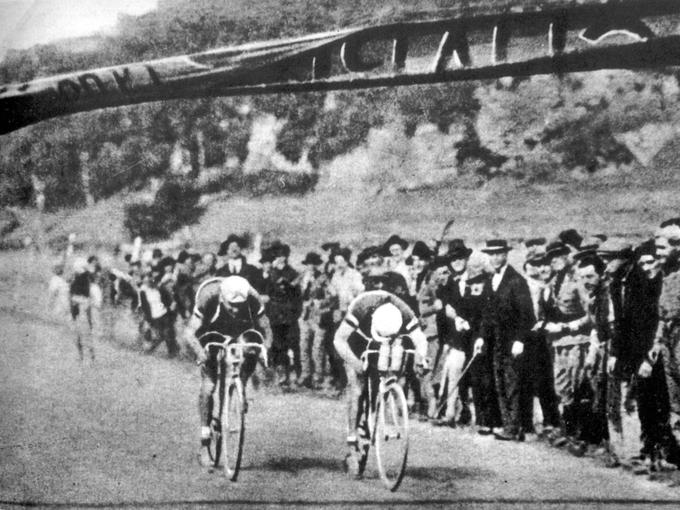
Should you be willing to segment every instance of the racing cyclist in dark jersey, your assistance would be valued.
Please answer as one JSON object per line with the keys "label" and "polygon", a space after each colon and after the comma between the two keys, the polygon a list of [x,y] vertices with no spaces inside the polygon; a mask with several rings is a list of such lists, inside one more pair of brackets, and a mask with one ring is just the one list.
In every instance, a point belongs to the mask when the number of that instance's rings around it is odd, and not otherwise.
{"label": "racing cyclist in dark jersey", "polygon": [[[194,310],[185,330],[185,340],[195,353],[198,364],[201,368],[201,384],[199,396],[199,413],[201,424],[200,434],[201,444],[198,456],[200,464],[206,467],[210,466],[211,462],[207,447],[210,441],[210,423],[212,415],[213,397],[217,379],[218,363],[215,355],[209,357],[204,347],[208,341],[215,341],[215,337],[199,340],[204,333],[215,332],[225,335],[235,340],[247,330],[254,329],[263,334],[265,348],[270,349],[272,336],[268,320],[264,313],[264,306],[260,296],[246,280],[239,276],[231,276],[224,278],[213,278],[205,281],[198,289],[196,294]],[[257,365],[259,349],[251,350],[245,349],[240,376],[244,386]],[[222,360],[222,369],[226,370],[226,363]]]}
{"label": "racing cyclist in dark jersey", "polygon": [[369,341],[385,342],[400,336],[408,336],[413,342],[416,352],[416,364],[422,370],[426,370],[428,363],[426,357],[428,344],[425,336],[413,311],[404,301],[395,295],[382,290],[373,290],[361,294],[352,301],[344,318],[337,330],[334,339],[334,346],[340,357],[344,359],[348,384],[347,394],[348,428],[347,443],[350,450],[346,460],[354,460],[353,455],[358,441],[356,426],[358,403],[362,393],[364,369],[361,356],[368,346]]}

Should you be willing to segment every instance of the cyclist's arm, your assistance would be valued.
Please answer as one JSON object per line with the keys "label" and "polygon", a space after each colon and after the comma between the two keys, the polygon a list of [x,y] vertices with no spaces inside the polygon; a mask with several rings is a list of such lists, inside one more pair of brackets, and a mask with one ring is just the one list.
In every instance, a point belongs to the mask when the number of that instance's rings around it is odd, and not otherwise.
{"label": "cyclist's arm", "polygon": [[409,335],[415,346],[416,354],[416,359],[421,365],[427,357],[428,345],[426,336],[421,328],[417,327],[409,333]]}
{"label": "cyclist's arm", "polygon": [[345,321],[342,321],[337,330],[334,337],[334,346],[338,354],[345,362],[349,366],[359,373],[363,372],[363,365],[360,359],[355,356],[350,347],[348,341],[350,335],[354,332],[355,328]]}
{"label": "cyclist's arm", "polygon": [[273,340],[273,336],[269,320],[265,314],[261,314],[256,321],[256,329],[262,332],[264,345],[268,351],[270,350],[272,345]]}
{"label": "cyclist's arm", "polygon": [[195,334],[202,325],[202,320],[197,316],[194,313],[190,318],[184,330],[184,339],[186,343],[192,350],[195,354],[198,360],[200,360],[204,354],[203,348]]}

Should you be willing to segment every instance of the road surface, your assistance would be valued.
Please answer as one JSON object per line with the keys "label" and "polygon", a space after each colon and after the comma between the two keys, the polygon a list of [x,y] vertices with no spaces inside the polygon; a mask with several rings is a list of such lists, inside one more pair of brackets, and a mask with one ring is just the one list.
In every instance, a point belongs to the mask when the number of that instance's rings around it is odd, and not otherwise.
{"label": "road surface", "polygon": [[306,393],[278,394],[266,389],[253,393],[248,417],[244,468],[237,483],[229,482],[217,473],[208,473],[195,462],[198,430],[196,399],[199,380],[197,368],[189,363],[142,355],[110,344],[98,344],[95,366],[79,364],[68,327],[5,308],[0,311],[3,350],[0,359],[0,508],[23,506],[47,506],[67,508],[185,508],[244,507],[405,508],[414,506],[424,508],[679,508],[680,490],[615,469],[609,470],[586,458],[577,459],[533,440],[523,444],[501,443],[465,430],[436,428],[413,421],[411,453],[406,477],[398,493],[387,492],[380,483],[374,465],[369,463],[367,478],[357,481],[347,478],[340,465],[344,453],[343,402]]}

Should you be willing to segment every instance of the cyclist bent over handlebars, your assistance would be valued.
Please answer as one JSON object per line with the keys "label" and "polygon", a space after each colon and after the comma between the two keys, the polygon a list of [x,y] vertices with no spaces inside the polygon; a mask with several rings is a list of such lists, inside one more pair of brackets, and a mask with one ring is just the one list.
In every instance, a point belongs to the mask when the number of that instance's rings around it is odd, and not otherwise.
{"label": "cyclist bent over handlebars", "polygon": [[[185,330],[185,340],[194,352],[201,370],[201,386],[199,396],[199,412],[201,423],[201,447],[199,451],[199,462],[206,467],[210,465],[210,459],[207,448],[210,440],[210,421],[212,416],[213,396],[217,380],[218,363],[222,363],[222,370],[226,370],[224,360],[218,362],[216,356],[209,357],[204,348],[209,338],[199,340],[205,333],[214,332],[227,336],[234,340],[247,330],[254,329],[263,334],[265,348],[270,349],[272,336],[268,320],[264,314],[264,305],[259,295],[244,278],[237,276],[230,276],[225,278],[215,278],[205,281],[199,288],[196,294],[194,310]],[[244,386],[256,367],[260,349],[253,350],[245,349],[240,376]]]}
{"label": "cyclist bent over handlebars", "polygon": [[427,340],[414,313],[405,302],[393,294],[382,290],[363,292],[352,301],[345,317],[335,334],[334,345],[339,355],[344,359],[348,383],[347,393],[348,405],[348,431],[347,442],[351,454],[357,442],[356,420],[359,400],[362,392],[364,371],[361,356],[368,346],[370,341],[385,342],[400,336],[409,336],[414,343],[416,352],[416,364],[422,370],[427,368]]}

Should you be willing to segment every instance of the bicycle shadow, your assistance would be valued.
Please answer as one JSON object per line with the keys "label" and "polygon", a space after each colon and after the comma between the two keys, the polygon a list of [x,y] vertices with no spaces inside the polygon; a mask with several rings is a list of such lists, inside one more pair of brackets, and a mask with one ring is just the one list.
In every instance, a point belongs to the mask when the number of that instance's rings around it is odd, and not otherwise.
{"label": "bicycle shadow", "polygon": [[297,474],[302,471],[311,470],[321,470],[331,472],[338,472],[343,471],[342,461],[337,459],[327,458],[303,457],[299,458],[289,457],[274,457],[258,465],[249,465],[248,470],[263,469],[270,471],[281,472],[292,474]]}
{"label": "bicycle shadow", "polygon": [[444,483],[452,481],[469,480],[484,478],[494,475],[494,471],[488,469],[464,467],[463,466],[457,467],[429,466],[427,467],[417,466],[408,466],[406,472],[406,476],[411,479],[422,481],[431,481]]}

